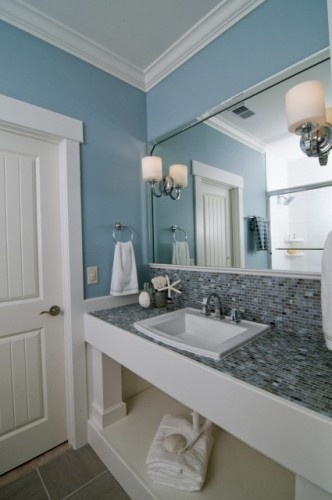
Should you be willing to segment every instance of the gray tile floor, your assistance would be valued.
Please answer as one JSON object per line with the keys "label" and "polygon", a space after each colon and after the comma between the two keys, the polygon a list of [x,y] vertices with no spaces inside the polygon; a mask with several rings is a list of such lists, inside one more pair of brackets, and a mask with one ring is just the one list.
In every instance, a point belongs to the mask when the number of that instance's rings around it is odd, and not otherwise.
{"label": "gray tile floor", "polygon": [[86,445],[78,450],[69,449],[49,462],[37,467],[30,472],[6,484],[0,488],[0,500],[61,500],[65,499],[78,500],[90,500],[95,498],[99,500],[131,500],[126,493],[100,460],[90,446]]}

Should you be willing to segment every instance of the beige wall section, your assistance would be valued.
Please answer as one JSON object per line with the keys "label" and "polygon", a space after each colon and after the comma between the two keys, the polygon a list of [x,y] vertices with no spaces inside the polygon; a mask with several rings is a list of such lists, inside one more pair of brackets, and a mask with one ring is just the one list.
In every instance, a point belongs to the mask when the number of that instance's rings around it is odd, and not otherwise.
{"label": "beige wall section", "polygon": [[150,385],[148,382],[131,371],[122,366],[122,386],[123,400],[127,399],[150,387]]}

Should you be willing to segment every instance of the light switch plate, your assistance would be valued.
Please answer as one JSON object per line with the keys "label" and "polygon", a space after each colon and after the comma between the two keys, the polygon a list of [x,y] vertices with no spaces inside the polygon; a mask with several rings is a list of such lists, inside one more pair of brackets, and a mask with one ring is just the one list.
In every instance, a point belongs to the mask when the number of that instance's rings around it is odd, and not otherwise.
{"label": "light switch plate", "polygon": [[92,266],[94,267],[87,267],[87,283],[90,284],[97,284],[98,282],[98,270],[97,266]]}

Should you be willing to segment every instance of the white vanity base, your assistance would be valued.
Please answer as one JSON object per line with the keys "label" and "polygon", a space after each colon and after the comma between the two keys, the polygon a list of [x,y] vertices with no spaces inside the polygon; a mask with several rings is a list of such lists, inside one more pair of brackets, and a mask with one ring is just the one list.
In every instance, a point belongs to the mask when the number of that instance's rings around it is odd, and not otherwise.
{"label": "white vanity base", "polygon": [[[220,499],[222,493],[226,487],[225,500],[272,500],[274,492],[278,493],[276,500],[288,500],[287,494],[281,494],[272,480],[261,498],[256,491],[252,497],[248,492],[249,486],[265,484],[268,475],[262,463],[275,467],[279,464],[296,475],[296,488],[289,500],[332,500],[332,420],[204,365],[89,315],[85,315],[85,338],[93,351],[88,357],[88,371],[92,377],[89,382],[90,392],[90,419],[88,423],[89,442],[113,474],[134,500],[151,499],[188,498],[188,494],[167,488],[154,487],[145,475],[145,458],[162,416],[166,413],[178,414],[185,409],[178,401],[206,417],[228,433],[220,431],[210,465],[211,478],[201,493],[191,493],[189,498]],[[150,389],[145,390],[123,403],[121,383],[121,365],[153,385]],[[262,458],[255,475],[256,466],[250,455],[243,462],[240,469],[235,443],[247,443],[246,449]],[[237,437],[228,448],[224,442],[230,434]],[[246,496],[229,491],[238,487]],[[227,486],[229,479],[233,478],[232,486]]]}
{"label": "white vanity base", "polygon": [[294,475],[245,445],[219,428],[214,428],[215,443],[209,463],[205,485],[201,492],[194,493],[182,492],[174,489],[157,486],[150,481],[146,474],[145,460],[151,443],[164,413],[190,417],[188,409],[154,387],[152,387],[127,400],[127,416],[103,430],[99,429],[90,419],[88,427],[88,441],[111,472],[126,490],[129,496],[134,500],[153,499],[173,500],[188,498],[193,499],[215,500],[218,498],[244,500],[294,500]]}

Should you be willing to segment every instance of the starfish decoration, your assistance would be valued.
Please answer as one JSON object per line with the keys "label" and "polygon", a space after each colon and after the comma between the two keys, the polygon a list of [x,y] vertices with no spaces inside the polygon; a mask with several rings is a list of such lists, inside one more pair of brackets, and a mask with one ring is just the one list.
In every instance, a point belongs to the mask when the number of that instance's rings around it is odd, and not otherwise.
{"label": "starfish decoration", "polygon": [[168,292],[168,298],[172,297],[171,296],[171,291],[173,291],[179,294],[183,293],[182,292],[176,288],[174,287],[182,281],[180,280],[178,280],[171,284],[169,279],[168,275],[166,275],[166,279],[167,285],[164,287],[159,289],[159,291],[162,291],[167,290]]}

